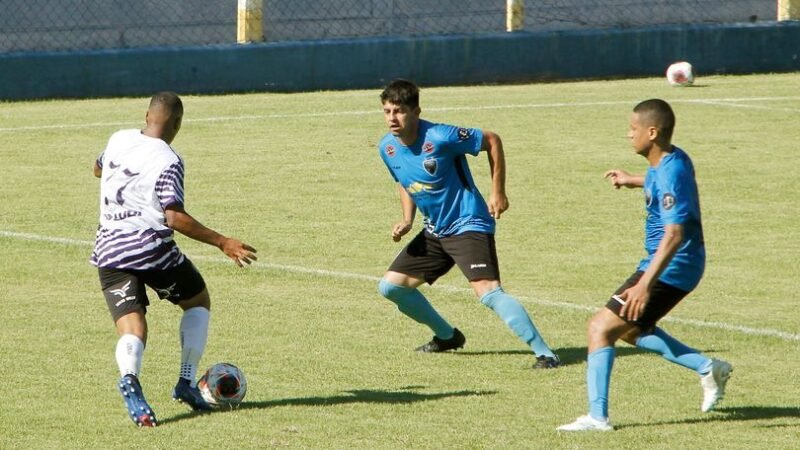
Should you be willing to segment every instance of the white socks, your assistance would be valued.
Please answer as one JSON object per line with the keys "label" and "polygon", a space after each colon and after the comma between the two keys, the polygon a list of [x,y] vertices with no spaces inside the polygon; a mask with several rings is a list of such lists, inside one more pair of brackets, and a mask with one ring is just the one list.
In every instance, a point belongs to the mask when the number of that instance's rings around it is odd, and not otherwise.
{"label": "white socks", "polygon": [[208,330],[210,314],[209,310],[203,307],[195,307],[184,311],[180,324],[181,360],[180,378],[188,379],[191,383],[192,387],[196,386],[196,375],[200,359],[204,352],[208,336]]}
{"label": "white socks", "polygon": [[130,374],[134,375],[138,377],[141,367],[144,344],[140,338],[131,334],[125,334],[118,339],[115,355],[120,372],[120,376],[124,376]]}

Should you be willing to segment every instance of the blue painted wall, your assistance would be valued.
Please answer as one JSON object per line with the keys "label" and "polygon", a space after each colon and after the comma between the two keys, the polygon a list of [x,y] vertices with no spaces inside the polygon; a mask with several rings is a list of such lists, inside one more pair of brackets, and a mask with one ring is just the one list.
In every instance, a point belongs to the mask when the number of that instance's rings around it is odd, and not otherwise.
{"label": "blue painted wall", "polygon": [[167,89],[183,93],[220,93],[262,91],[296,91],[376,88],[397,77],[406,77],[426,86],[439,85],[628,76],[660,75],[671,62],[688,59],[701,74],[800,71],[800,22],[667,27],[642,29],[512,33],[413,38],[392,38],[192,47],[61,53],[32,53],[0,54],[0,99],[7,100],[151,95],[155,91]]}

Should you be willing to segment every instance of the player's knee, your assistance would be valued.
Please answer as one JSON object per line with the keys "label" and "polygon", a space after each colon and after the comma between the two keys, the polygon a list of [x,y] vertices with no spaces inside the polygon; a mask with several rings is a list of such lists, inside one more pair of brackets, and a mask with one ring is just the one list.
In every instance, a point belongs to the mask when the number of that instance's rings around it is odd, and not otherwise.
{"label": "player's knee", "polygon": [[494,309],[494,307],[498,298],[501,298],[504,293],[502,287],[496,287],[493,289],[489,290],[479,297],[482,304],[490,309]]}
{"label": "player's knee", "polygon": [[607,336],[609,330],[607,329],[606,322],[601,316],[600,314],[596,314],[588,321],[587,328],[587,333],[590,338],[594,338],[603,337]]}
{"label": "player's knee", "polygon": [[399,285],[390,282],[385,279],[381,279],[378,285],[378,290],[381,295],[386,298],[390,300],[395,301],[405,292],[409,289]]}
{"label": "player's knee", "polygon": [[202,307],[210,311],[210,296],[208,291],[205,287],[201,292],[194,296],[178,303],[178,306],[185,311],[192,308],[198,307]]}

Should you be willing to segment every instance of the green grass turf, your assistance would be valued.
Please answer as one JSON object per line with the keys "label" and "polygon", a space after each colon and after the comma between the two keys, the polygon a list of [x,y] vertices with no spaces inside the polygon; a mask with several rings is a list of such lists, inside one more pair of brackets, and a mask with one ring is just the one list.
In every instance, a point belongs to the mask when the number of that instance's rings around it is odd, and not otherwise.
{"label": "green grass turf", "polygon": [[[90,168],[113,130],[142,126],[147,98],[0,104],[0,249],[0,361],[0,448],[794,448],[800,432],[797,290],[800,229],[797,225],[800,157],[800,76],[784,74],[701,77],[693,88],[669,88],[663,79],[648,79],[479,87],[422,88],[423,118],[493,130],[505,140],[511,208],[498,224],[498,248],[505,289],[522,300],[545,337],[567,364],[556,371],[531,371],[532,356],[498,318],[478,303],[457,270],[424,291],[439,311],[468,336],[466,349],[450,355],[420,355],[411,350],[431,337],[428,330],[404,317],[377,293],[376,282],[400,247],[390,240],[390,225],[401,216],[395,188],[374,147],[385,131],[377,91],[184,97],[186,119],[174,145],[186,161],[187,208],[199,221],[258,247],[260,262],[243,271],[213,248],[179,237],[179,243],[204,274],[213,298],[211,333],[202,366],[226,360],[242,367],[250,380],[246,402],[236,411],[195,416],[169,398],[178,372],[178,308],[156,300],[149,310],[150,335],[141,381],[162,425],[149,431],[134,428],[115,389],[114,330],[88,257],[97,221],[98,184]],[[585,412],[585,320],[632,271],[642,254],[643,206],[641,191],[613,190],[601,174],[610,167],[644,172],[646,160],[634,154],[625,138],[630,110],[639,101],[653,96],[671,101],[678,116],[674,142],[689,152],[697,169],[709,259],[704,282],[662,324],[674,336],[736,367],[719,412],[701,414],[699,379],[690,372],[632,348],[621,345],[612,380],[611,416],[618,429],[615,433],[564,435],[553,430]],[[489,185],[486,155],[469,159],[478,184],[484,191]]]}

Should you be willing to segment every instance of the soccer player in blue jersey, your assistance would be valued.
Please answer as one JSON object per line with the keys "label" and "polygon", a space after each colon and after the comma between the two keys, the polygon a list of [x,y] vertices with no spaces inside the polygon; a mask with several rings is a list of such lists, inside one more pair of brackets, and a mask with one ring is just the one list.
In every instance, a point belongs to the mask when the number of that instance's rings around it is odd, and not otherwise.
{"label": "soccer player in blue jersey", "polygon": [[636,270],[613,294],[605,307],[594,315],[588,325],[588,355],[587,382],[589,414],[557,429],[563,431],[613,431],[608,414],[608,402],[610,379],[615,354],[614,345],[620,339],[639,348],[658,353],[667,360],[696,372],[700,377],[703,393],[702,412],[710,411],[723,396],[732,368],[728,362],[709,358],[680,342],[657,326],[656,322],[664,316],[698,285],[705,268],[705,251],[697,185],[692,161],[683,150],[670,143],[676,118],[669,104],[659,98],[640,102],[633,110],[628,135],[635,152],[646,158],[650,165],[645,176],[638,176],[616,168],[605,173],[615,187],[643,188],[647,217],[645,223],[645,247],[648,255],[639,264]]}
{"label": "soccer player in blue jersey", "polygon": [[[536,356],[535,368],[553,368],[559,366],[559,360],[540,335],[523,306],[501,287],[494,237],[496,220],[510,207],[505,190],[505,163],[502,142],[498,135],[489,131],[433,123],[420,119],[419,92],[417,85],[405,80],[395,80],[388,85],[380,96],[385,120],[389,130],[379,145],[379,153],[398,186],[403,219],[394,225],[391,232],[393,240],[397,242],[412,229],[417,209],[423,214],[424,229],[400,252],[379,283],[379,292],[395,304],[402,313],[431,329],[434,334],[433,340],[416,349],[423,352],[441,352],[461,348],[466,340],[462,332],[442,318],[417,287],[426,282],[431,284],[457,264],[466,277],[481,303],[493,310],[532,350]],[[481,151],[487,151],[492,179],[491,195],[487,204],[475,186],[465,155],[476,155]]]}
{"label": "soccer player in blue jersey", "polygon": [[210,297],[202,276],[191,262],[175,244],[173,229],[191,238],[217,247],[240,266],[256,259],[255,249],[237,240],[222,235],[198,222],[184,209],[184,161],[170,145],[180,129],[183,113],[182,101],[174,92],[162,92],[152,96],[146,116],[146,128],[121,130],[114,133],[93,167],[94,176],[101,178],[100,215],[95,247],[90,260],[98,269],[101,287],[119,336],[115,354],[121,377],[118,386],[131,420],[139,426],[155,426],[157,422],[154,412],[145,399],[139,379],[148,330],[145,314],[149,303],[145,286],[149,286],[160,296],[184,310],[180,324],[181,363],[178,381],[173,391],[173,398],[187,404],[194,410],[207,410],[211,407],[204,401],[196,385],[197,367],[206,346],[210,313]]}

